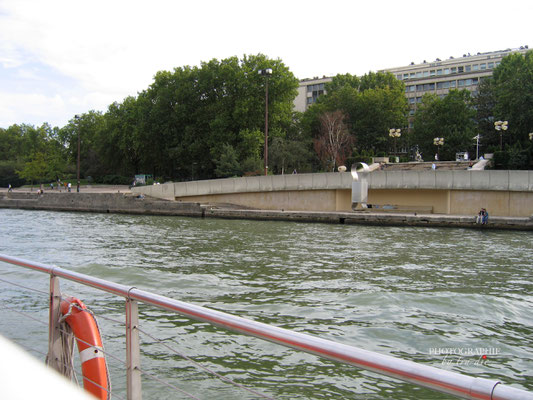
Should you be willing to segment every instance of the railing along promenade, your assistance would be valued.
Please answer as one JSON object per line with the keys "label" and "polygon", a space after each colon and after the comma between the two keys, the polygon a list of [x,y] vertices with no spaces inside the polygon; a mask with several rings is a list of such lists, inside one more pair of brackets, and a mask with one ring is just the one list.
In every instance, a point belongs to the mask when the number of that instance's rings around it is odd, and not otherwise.
{"label": "railing along promenade", "polygon": [[48,274],[50,278],[50,323],[49,358],[54,358],[54,337],[55,326],[59,321],[58,304],[61,299],[58,279],[62,278],[119,296],[125,299],[126,328],[127,390],[127,399],[140,399],[142,395],[140,364],[139,324],[138,301],[147,304],[182,315],[197,321],[206,322],[236,332],[255,337],[377,373],[466,399],[480,399],[509,400],[514,399],[533,400],[533,393],[501,384],[499,381],[468,376],[373,352],[313,336],[284,329],[158,295],[146,291],[97,278],[58,267],[0,254],[0,261]]}

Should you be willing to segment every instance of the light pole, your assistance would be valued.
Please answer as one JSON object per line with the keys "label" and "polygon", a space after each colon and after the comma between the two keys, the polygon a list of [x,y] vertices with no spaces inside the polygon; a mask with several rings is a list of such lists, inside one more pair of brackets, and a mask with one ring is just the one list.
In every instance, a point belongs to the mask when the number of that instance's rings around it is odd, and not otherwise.
{"label": "light pole", "polygon": [[438,162],[439,158],[439,146],[442,146],[444,143],[444,138],[441,138],[437,137],[435,138],[434,139],[433,144],[437,146],[437,150],[436,159]]}
{"label": "light pole", "polygon": [[264,154],[264,172],[266,176],[268,173],[268,79],[272,74],[272,68],[263,69],[258,71],[259,74],[265,76],[265,133]]}
{"label": "light pole", "polygon": [[393,129],[389,129],[389,136],[394,139],[394,150],[395,156],[397,153],[397,140],[400,136],[401,138],[401,129],[397,129],[391,128]]}
{"label": "light pole", "polygon": [[496,130],[499,131],[500,135],[500,150],[503,150],[503,139],[502,141],[503,132],[507,130],[508,128],[508,121],[495,121],[494,124]]}
{"label": "light pole", "polygon": [[77,192],[81,191],[80,190],[80,141],[81,141],[80,137],[80,133],[79,124],[80,117],[79,115],[75,115],[74,117],[76,121],[77,139]]}
{"label": "light pole", "polygon": [[479,134],[472,138],[476,140],[476,160],[479,160],[479,146],[480,134]]}

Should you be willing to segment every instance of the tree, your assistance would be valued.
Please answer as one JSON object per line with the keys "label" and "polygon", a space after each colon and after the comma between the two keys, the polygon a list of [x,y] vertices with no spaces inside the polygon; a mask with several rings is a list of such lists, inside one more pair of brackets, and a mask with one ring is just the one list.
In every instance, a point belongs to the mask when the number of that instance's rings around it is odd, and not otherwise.
{"label": "tree", "polygon": [[340,111],[326,112],[320,116],[321,134],[314,142],[315,149],[326,170],[330,168],[335,169],[336,165],[343,165],[348,155],[352,150],[353,137],[349,134],[345,121],[346,116]]}
{"label": "tree", "polygon": [[469,150],[475,152],[473,137],[477,134],[477,126],[474,118],[476,113],[470,98],[470,92],[466,90],[451,90],[443,99],[431,93],[424,95],[421,105],[415,114],[413,132],[414,144],[418,145],[424,159],[433,159],[436,149],[432,141],[436,137],[444,137],[444,143],[440,151],[440,160],[455,160],[456,152]]}
{"label": "tree", "polygon": [[32,155],[31,160],[25,163],[21,171],[16,171],[19,176],[24,179],[30,181],[32,186],[34,182],[41,182],[46,177],[47,167],[46,161],[43,153],[37,152]]}
{"label": "tree", "polygon": [[216,163],[215,176],[222,178],[237,176],[242,174],[241,168],[237,159],[237,153],[233,147],[227,143],[222,146],[222,151]]}
{"label": "tree", "polygon": [[524,54],[513,53],[503,58],[500,64],[493,72],[493,92],[496,103],[494,109],[494,118],[497,120],[505,120],[509,121],[509,143],[513,143],[520,142],[525,148],[529,141],[529,134],[533,128],[533,52],[531,50]]}
{"label": "tree", "polygon": [[318,137],[321,129],[320,116],[325,112],[341,111],[346,117],[345,122],[349,132],[353,138],[357,151],[385,152],[389,150],[389,143],[388,132],[391,127],[404,127],[407,123],[408,106],[403,82],[398,80],[390,73],[371,73],[359,77],[348,74],[338,75],[326,86],[326,94],[318,99],[306,112],[302,121],[305,130],[310,131],[314,137]]}

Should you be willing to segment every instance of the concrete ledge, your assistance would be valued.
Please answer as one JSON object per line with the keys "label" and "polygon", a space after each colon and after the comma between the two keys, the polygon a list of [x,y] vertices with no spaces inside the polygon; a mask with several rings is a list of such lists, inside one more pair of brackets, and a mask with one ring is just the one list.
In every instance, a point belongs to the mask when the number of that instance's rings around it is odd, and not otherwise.
{"label": "concrete ledge", "polygon": [[30,209],[35,210],[70,211],[112,213],[141,214],[175,215],[202,216],[203,210],[198,203],[186,203],[149,198],[137,198],[136,196],[116,193],[46,193],[41,195],[30,193],[13,193],[8,196],[0,197],[0,208]]}
{"label": "concrete ledge", "polygon": [[7,208],[41,210],[136,214],[244,219],[345,224],[357,224],[391,226],[455,227],[478,229],[505,229],[533,231],[533,217],[528,218],[508,217],[490,217],[488,225],[480,225],[475,223],[475,215],[469,216],[434,214],[422,214],[415,212],[398,212],[394,213],[369,211],[359,212],[316,212],[244,209],[233,206],[215,205],[201,205],[197,203],[188,203],[176,201],[169,201],[146,198],[142,199],[135,196],[116,193],[48,193],[41,195],[29,193],[19,193],[7,196],[0,196],[0,208]]}
{"label": "concrete ledge", "polygon": [[[351,189],[352,181],[351,174],[348,172],[325,173],[259,176],[253,177],[218,179],[201,181],[169,183],[161,185],[145,186],[132,188],[132,192],[159,198],[170,199],[207,195],[238,193],[320,190],[328,190]],[[426,189],[443,190],[520,191],[533,192],[533,171],[453,170],[424,170],[422,171],[375,171],[368,174],[369,189]]]}

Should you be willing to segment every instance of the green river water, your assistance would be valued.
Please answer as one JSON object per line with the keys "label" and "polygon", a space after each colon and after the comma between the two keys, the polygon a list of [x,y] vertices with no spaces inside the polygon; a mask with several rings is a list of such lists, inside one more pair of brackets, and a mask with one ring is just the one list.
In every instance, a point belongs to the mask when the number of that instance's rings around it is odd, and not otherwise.
{"label": "green river water", "polygon": [[[526,232],[430,228],[357,226],[257,221],[11,210],[0,209],[0,253],[60,267],[270,324],[378,352],[469,375],[501,380],[505,384],[533,391],[533,234]],[[174,349],[222,375],[275,399],[447,399],[446,395],[252,338],[141,305],[141,328]],[[10,284],[14,283],[47,292],[49,276],[0,262],[0,333],[21,345],[43,360],[47,344],[47,295]],[[212,377],[146,335],[141,333],[142,369],[201,399],[252,399],[258,397]],[[62,292],[81,298],[98,318],[107,351],[124,360],[124,304],[123,299],[63,280]],[[143,378],[143,399],[180,399],[188,397],[147,378]],[[120,361],[108,358],[115,398],[125,398],[125,373]],[[41,320],[45,325],[13,312],[13,307]],[[439,350],[448,348],[455,354],[439,354]]]}

